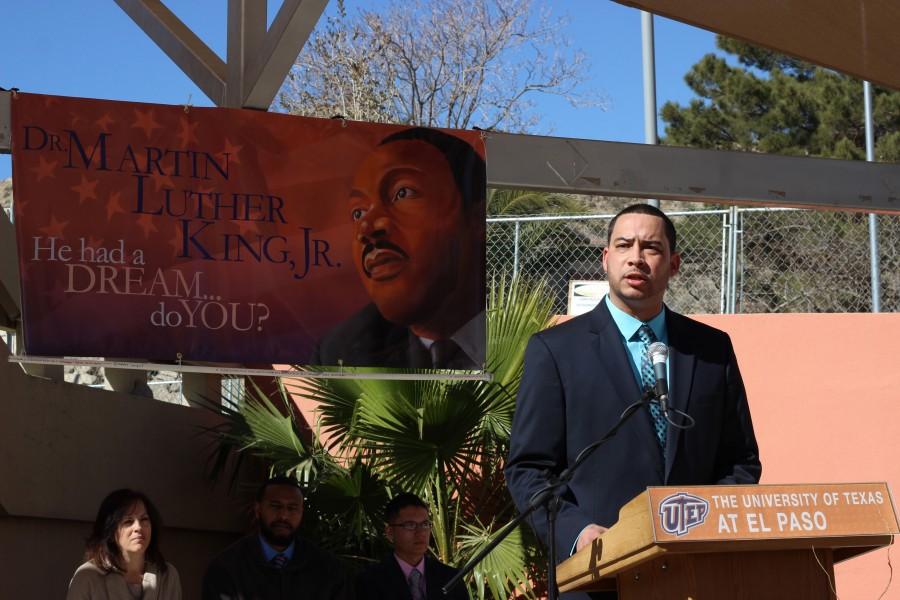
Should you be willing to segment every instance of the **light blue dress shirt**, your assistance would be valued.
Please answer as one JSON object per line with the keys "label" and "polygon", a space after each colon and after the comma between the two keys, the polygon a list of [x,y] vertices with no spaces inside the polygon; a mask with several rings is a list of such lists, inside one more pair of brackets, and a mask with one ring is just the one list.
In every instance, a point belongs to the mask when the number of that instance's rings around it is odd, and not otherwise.
{"label": "light blue dress shirt", "polygon": [[[626,313],[614,305],[607,294],[604,300],[619,331],[621,340],[627,351],[630,361],[631,368],[639,389],[642,388],[640,369],[642,359],[643,345],[637,334],[638,330],[645,323]],[[665,311],[664,307],[659,313],[647,322],[659,342],[668,345],[668,337],[666,325]],[[670,391],[672,388],[670,362],[667,356],[666,368],[668,385]]]}

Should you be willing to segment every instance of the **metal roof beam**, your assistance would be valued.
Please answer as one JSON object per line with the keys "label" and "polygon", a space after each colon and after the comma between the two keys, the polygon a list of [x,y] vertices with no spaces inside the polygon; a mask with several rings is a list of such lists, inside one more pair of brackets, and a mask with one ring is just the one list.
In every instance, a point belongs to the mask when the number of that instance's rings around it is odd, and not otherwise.
{"label": "metal roof beam", "polygon": [[325,8],[329,0],[284,0],[270,28],[266,28],[267,0],[228,0],[228,15],[227,63],[221,59],[171,11],[158,0],[114,0],[135,22],[217,106],[254,108],[264,110],[268,109]]}
{"label": "metal roof beam", "polygon": [[246,66],[243,106],[265,110],[270,106],[290,70],[328,3],[328,0],[285,0],[258,50],[248,57],[248,62]]}
{"label": "metal roof beam", "polygon": [[187,26],[159,0],[114,0],[118,5],[217,106],[222,106],[225,101],[227,70],[224,61],[214,52]]}
{"label": "metal roof beam", "polygon": [[228,0],[227,67],[228,77],[226,85],[226,97],[224,106],[239,108],[244,105],[244,91],[250,84],[246,78],[248,71],[247,67],[258,53],[266,34],[267,4],[266,0]]}
{"label": "metal roof beam", "polygon": [[714,150],[513,134],[489,133],[486,141],[488,184],[493,187],[528,189],[557,192],[733,204],[756,204],[870,212],[900,213],[900,165],[893,164]]}

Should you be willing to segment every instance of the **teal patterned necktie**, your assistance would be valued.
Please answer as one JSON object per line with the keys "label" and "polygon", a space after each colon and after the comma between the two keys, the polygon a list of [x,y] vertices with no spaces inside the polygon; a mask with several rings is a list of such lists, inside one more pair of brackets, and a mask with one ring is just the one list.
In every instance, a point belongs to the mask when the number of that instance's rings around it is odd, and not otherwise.
{"label": "teal patterned necktie", "polygon": [[[641,365],[640,369],[642,384],[642,391],[654,388],[655,382],[655,377],[653,367],[650,360],[649,353],[649,348],[650,344],[658,340],[652,330],[647,324],[643,324],[638,331],[638,336],[642,344]],[[657,404],[653,403],[648,406],[651,422],[654,428],[660,446],[663,450],[666,446],[667,426],[667,421],[665,417]]]}

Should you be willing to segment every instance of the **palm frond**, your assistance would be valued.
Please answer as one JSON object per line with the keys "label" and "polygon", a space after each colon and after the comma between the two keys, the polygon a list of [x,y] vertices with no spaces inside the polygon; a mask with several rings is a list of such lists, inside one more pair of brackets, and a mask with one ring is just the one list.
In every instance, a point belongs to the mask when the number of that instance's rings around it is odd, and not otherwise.
{"label": "palm frond", "polygon": [[307,528],[317,529],[328,534],[318,536],[322,546],[335,553],[345,555],[362,553],[376,556],[385,545],[381,532],[382,524],[382,508],[390,498],[386,484],[370,466],[357,459],[347,468],[335,468],[319,480],[307,503],[308,512],[316,519],[317,525],[308,524],[307,517],[303,518]]}
{"label": "palm frond", "polygon": [[488,198],[488,214],[493,216],[502,215],[568,214],[582,213],[586,205],[575,196],[568,194],[541,192],[527,190],[499,189],[492,189]]}
{"label": "palm frond", "polygon": [[252,380],[248,380],[248,388],[238,401],[236,406],[225,404],[209,407],[223,415],[224,422],[209,431],[219,443],[214,466],[216,476],[224,469],[229,454],[250,453],[270,464],[272,471],[283,474],[296,473],[301,481],[313,481],[334,462],[314,438],[311,442],[305,442],[303,433],[299,428],[294,405],[287,390],[280,384],[270,397]]}
{"label": "palm frond", "polygon": [[429,381],[425,382],[411,382],[397,387],[394,394],[371,386],[361,395],[356,432],[360,446],[365,448],[385,478],[398,486],[412,490],[423,490],[436,473],[456,470],[474,456],[477,431],[485,409],[468,392],[468,388],[458,384]]}
{"label": "palm frond", "polygon": [[[529,598],[534,598],[531,581],[525,576],[529,571],[529,554],[526,548],[522,528],[515,529],[489,553],[479,565],[474,569],[472,578],[477,597],[483,598],[487,589],[495,600],[507,600],[512,590]],[[500,533],[478,523],[463,525],[464,532],[459,536],[460,546],[460,564],[466,562],[494,540]]]}
{"label": "palm frond", "polygon": [[[357,380],[331,379],[309,379],[292,382],[289,386],[290,392],[310,399],[317,404],[318,419],[317,427],[323,439],[327,439],[329,449],[343,448],[351,437],[356,417],[357,403],[359,396],[359,388]],[[302,367],[294,367],[302,370]]]}
{"label": "palm frond", "polygon": [[500,385],[517,389],[523,368],[525,347],[530,336],[548,326],[553,315],[552,306],[552,299],[544,282],[528,282],[519,278],[507,279],[502,277],[494,281],[489,294],[487,318],[488,340],[487,354],[488,370],[494,374],[494,381]]}

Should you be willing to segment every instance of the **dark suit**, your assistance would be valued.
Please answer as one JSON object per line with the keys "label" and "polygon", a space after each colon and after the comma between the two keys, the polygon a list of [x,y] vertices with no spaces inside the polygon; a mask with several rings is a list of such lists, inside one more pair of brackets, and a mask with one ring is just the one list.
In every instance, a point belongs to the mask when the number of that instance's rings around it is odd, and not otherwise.
{"label": "dark suit", "polygon": [[253,533],[239,540],[227,548],[211,562],[203,578],[202,591],[202,600],[288,600],[299,598],[314,600],[351,600],[354,596],[344,568],[337,560],[302,538],[296,538],[293,556],[283,568],[278,569],[266,561],[258,534]]}
{"label": "dark suit", "polygon": [[[411,600],[412,596],[402,570],[394,555],[390,554],[379,563],[368,568],[357,579],[357,600]],[[426,555],[425,560],[426,599],[431,600],[446,598],[453,600],[469,600],[469,596],[464,582],[459,583],[448,596],[444,596],[441,589],[458,571]]]}
{"label": "dark suit", "polygon": [[[324,336],[317,345],[308,364],[334,366],[341,364],[345,366],[361,366],[397,368],[432,369],[432,360],[428,350],[409,328],[397,325],[385,319],[380,313],[374,303],[370,303],[358,312],[336,326]],[[461,351],[458,358],[448,363],[447,368],[472,370],[481,368]]]}
{"label": "dark suit", "polygon": [[[557,547],[560,560],[568,556],[578,535],[589,522],[609,527],[617,521],[619,508],[650,485],[757,483],[762,469],[743,384],[730,340],[726,333],[665,309],[670,351],[671,389],[670,406],[691,415],[697,424],[686,432],[669,425],[664,461],[646,410],[642,409],[604,446],[600,448],[579,468],[565,493],[557,523]],[[509,455],[505,473],[511,493],[520,510],[545,482],[544,469],[558,472],[571,463],[583,448],[601,437],[616,423],[624,408],[641,397],[622,338],[604,300],[591,312],[534,335],[526,348],[524,373],[518,395]],[[537,512],[532,523],[539,536],[547,543],[545,512]],[[584,594],[571,594],[566,598],[585,598]]]}

